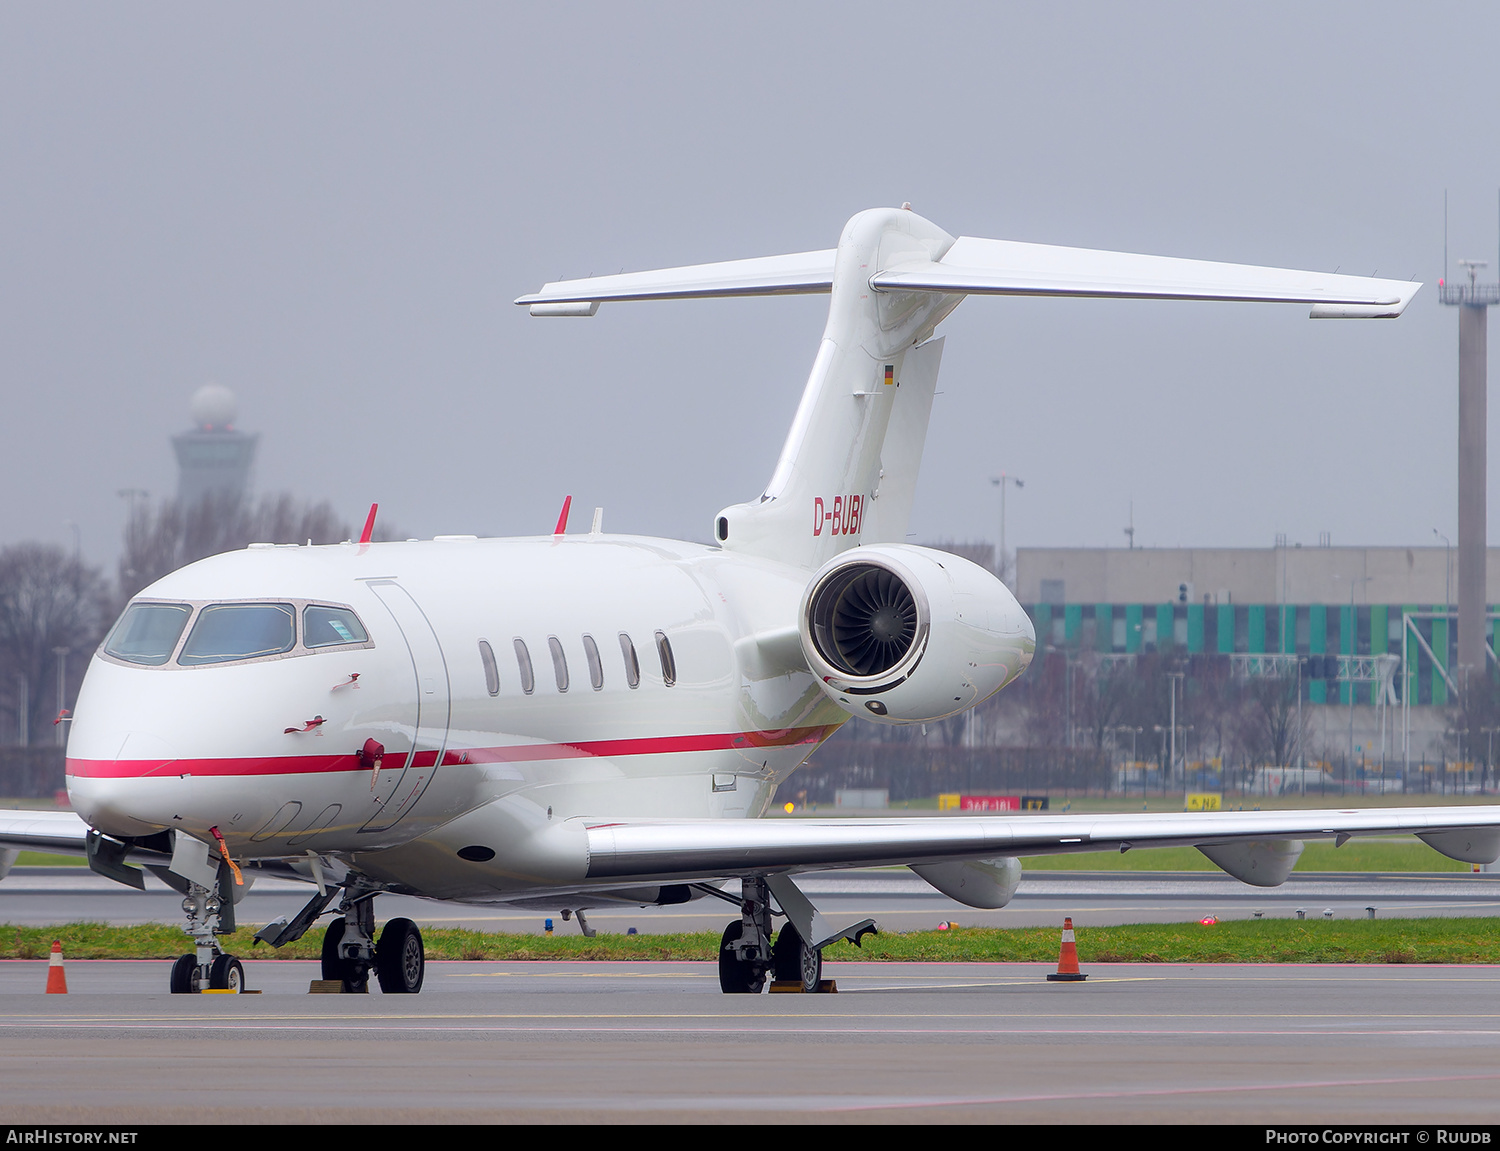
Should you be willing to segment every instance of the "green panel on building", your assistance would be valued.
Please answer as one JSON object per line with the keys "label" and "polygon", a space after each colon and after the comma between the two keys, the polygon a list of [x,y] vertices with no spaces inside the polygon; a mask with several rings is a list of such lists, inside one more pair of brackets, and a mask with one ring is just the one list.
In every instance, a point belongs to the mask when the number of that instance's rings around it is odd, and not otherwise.
{"label": "green panel on building", "polygon": [[1297,609],[1296,605],[1281,605],[1278,609],[1280,625],[1279,629],[1280,641],[1280,649],[1283,654],[1294,654],[1296,650],[1296,637]]}
{"label": "green panel on building", "polygon": [[1111,652],[1113,648],[1113,609],[1111,604],[1096,604],[1095,609],[1096,631],[1096,649],[1101,652]]}
{"label": "green panel on building", "polygon": [[[1389,648],[1389,617],[1387,605],[1375,605],[1371,607],[1370,644],[1370,655],[1378,655],[1386,653]],[[1369,687],[1370,703],[1378,703],[1379,690],[1380,686],[1378,682]]]}
{"label": "green panel on building", "polygon": [[1230,604],[1219,604],[1217,610],[1217,649],[1220,654],[1231,654],[1235,651],[1234,636],[1234,606]]}
{"label": "green panel on building", "polygon": [[1139,604],[1128,604],[1125,610],[1126,627],[1125,632],[1125,650],[1129,653],[1137,653],[1141,647],[1142,626],[1143,620],[1143,606]]}
{"label": "green panel on building", "polygon": [[1250,605],[1247,611],[1247,640],[1248,652],[1254,654],[1264,654],[1266,650],[1266,607],[1262,605]]}
{"label": "green panel on building", "polygon": [[1187,608],[1187,645],[1190,653],[1200,653],[1204,650],[1205,630],[1204,608],[1202,604],[1189,604]]}
{"label": "green panel on building", "polygon": [[[1445,619],[1433,619],[1432,624],[1431,646],[1433,654],[1442,668],[1447,669],[1449,654],[1449,621]],[[1432,671],[1431,688],[1431,703],[1436,706],[1445,706],[1448,701],[1448,692],[1447,685],[1439,668],[1435,666]],[[1435,605],[1433,611],[1448,610]]]}
{"label": "green panel on building", "polygon": [[1069,604],[1064,606],[1064,622],[1065,642],[1071,645],[1077,642],[1082,622],[1082,604]]}
{"label": "green panel on building", "polygon": [[[1326,652],[1327,612],[1326,605],[1320,604],[1309,605],[1309,653],[1321,655]],[[1308,698],[1310,702],[1321,704],[1327,702],[1326,680],[1316,679],[1310,683]]]}
{"label": "green panel on building", "polygon": [[1176,640],[1174,628],[1174,605],[1169,603],[1156,606],[1156,629],[1157,637],[1156,642],[1159,650],[1175,644]]}
{"label": "green panel on building", "polygon": [[1052,604],[1040,603],[1035,605],[1033,609],[1037,644],[1044,645],[1051,642]]}

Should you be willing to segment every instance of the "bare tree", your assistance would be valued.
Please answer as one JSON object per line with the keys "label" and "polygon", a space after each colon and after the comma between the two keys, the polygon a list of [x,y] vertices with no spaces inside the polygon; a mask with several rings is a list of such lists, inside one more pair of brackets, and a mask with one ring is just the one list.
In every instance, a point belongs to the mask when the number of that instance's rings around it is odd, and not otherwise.
{"label": "bare tree", "polygon": [[156,579],[200,558],[242,548],[252,542],[327,544],[350,538],[349,530],[326,501],[314,505],[285,494],[263,496],[257,501],[229,494],[212,494],[187,509],[170,499],[154,509],[142,503],[133,510],[126,528],[118,579],[123,597],[128,599]]}
{"label": "bare tree", "polygon": [[7,736],[18,741],[23,727],[30,743],[46,743],[53,738],[52,721],[58,712],[57,685],[59,667],[66,667],[65,698],[72,701],[89,658],[113,615],[109,592],[101,573],[70,556],[60,546],[26,543],[0,549],[0,706],[12,720]]}
{"label": "bare tree", "polygon": [[1294,676],[1256,678],[1250,681],[1246,690],[1247,702],[1241,722],[1240,739],[1249,754],[1263,762],[1288,766],[1299,743],[1298,679]]}

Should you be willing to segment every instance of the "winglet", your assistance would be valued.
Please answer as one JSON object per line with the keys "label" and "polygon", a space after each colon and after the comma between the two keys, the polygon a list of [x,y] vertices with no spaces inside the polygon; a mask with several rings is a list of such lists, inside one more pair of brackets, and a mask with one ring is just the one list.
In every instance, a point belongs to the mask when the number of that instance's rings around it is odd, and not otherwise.
{"label": "winglet", "polygon": [[371,541],[374,526],[378,507],[378,503],[372,503],[359,540],[360,545],[368,545]]}
{"label": "winglet", "polygon": [[571,495],[567,495],[564,500],[556,526],[554,530],[554,535],[561,535],[565,533],[571,504]]}

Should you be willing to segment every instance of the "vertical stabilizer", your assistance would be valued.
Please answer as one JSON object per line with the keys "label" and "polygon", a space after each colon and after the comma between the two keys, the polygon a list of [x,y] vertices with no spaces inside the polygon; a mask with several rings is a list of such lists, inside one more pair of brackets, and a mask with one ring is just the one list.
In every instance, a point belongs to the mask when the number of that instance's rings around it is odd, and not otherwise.
{"label": "vertical stabilizer", "polygon": [[875,290],[869,281],[881,269],[911,262],[940,260],[954,238],[910,210],[874,209],[856,215],[845,227],[834,261],[829,318],[810,376],[772,479],[759,500],[723,509],[716,521],[716,535],[725,548],[815,569],[834,554],[865,541],[903,542],[941,354],[941,341],[916,348],[963,298],[961,294]]}

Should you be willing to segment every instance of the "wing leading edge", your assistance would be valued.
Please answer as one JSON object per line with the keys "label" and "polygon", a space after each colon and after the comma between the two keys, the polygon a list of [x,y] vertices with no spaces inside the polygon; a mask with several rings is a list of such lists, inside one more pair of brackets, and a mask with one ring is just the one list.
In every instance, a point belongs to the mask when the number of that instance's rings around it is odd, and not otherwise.
{"label": "wing leading edge", "polygon": [[588,827],[589,880],[677,880],[890,864],[911,864],[1165,846],[1219,847],[1270,841],[1413,833],[1450,858],[1485,864],[1500,857],[1500,806],[1464,807],[1117,815],[844,819],[776,819],[594,824]]}

